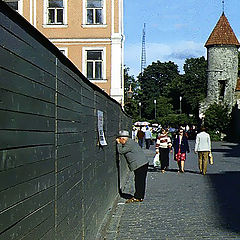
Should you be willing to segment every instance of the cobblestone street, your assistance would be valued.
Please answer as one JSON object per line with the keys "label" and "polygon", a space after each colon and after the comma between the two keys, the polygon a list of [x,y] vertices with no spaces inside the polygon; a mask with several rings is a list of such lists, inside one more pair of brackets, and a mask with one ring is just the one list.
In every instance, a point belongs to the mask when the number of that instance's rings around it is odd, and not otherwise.
{"label": "cobblestone street", "polygon": [[[197,156],[193,151],[194,141],[190,141],[191,152],[187,156],[185,167],[185,173],[177,173],[177,165],[173,158],[173,154],[170,154],[170,168],[168,172],[162,173],[153,169],[152,165],[152,161],[154,154],[154,146],[151,146],[151,150],[143,150],[150,160],[150,164],[147,181],[147,188],[145,200],[141,203],[135,203],[125,204],[125,199],[119,198],[104,239],[112,240],[117,239],[124,240],[139,239],[143,240],[148,239],[166,239],[171,240],[190,239],[188,240],[207,239],[215,240],[240,239],[240,145],[231,143],[212,143],[212,149],[214,160],[214,166],[208,165],[207,176],[198,174]],[[133,193],[134,189],[133,176],[131,173],[129,179],[123,191],[125,193]]]}

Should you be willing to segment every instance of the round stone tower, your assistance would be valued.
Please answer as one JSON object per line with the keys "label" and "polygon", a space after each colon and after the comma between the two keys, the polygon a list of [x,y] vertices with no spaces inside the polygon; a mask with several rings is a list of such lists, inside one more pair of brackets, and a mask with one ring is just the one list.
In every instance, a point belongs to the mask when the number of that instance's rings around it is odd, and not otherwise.
{"label": "round stone tower", "polygon": [[207,97],[202,104],[200,112],[204,112],[204,111],[210,104],[215,103],[222,103],[226,104],[230,107],[230,111],[235,102],[235,93],[238,76],[238,49],[240,45],[224,13],[223,13],[220,18],[214,29],[208,39],[205,45],[207,49],[208,73],[208,84]]}

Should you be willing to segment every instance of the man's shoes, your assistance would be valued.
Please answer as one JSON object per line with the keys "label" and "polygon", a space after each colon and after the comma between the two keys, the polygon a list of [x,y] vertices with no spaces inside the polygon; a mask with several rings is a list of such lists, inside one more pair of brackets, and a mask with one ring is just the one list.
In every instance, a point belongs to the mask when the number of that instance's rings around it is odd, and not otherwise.
{"label": "man's shoes", "polygon": [[133,197],[132,198],[127,200],[125,203],[130,203],[137,202],[141,202],[144,200],[142,199],[137,199]]}

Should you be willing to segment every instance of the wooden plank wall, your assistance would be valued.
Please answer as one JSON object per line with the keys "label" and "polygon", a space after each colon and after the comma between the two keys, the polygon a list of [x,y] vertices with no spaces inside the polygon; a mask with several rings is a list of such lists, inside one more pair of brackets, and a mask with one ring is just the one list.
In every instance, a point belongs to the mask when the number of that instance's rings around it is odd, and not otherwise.
{"label": "wooden plank wall", "polygon": [[[50,45],[42,44],[40,35],[32,36],[28,33],[32,27],[24,22],[19,16],[14,17],[14,13],[1,7],[2,3],[0,1],[0,240],[33,240],[42,239],[51,240],[94,239],[94,238],[107,210],[111,206],[118,191],[118,176],[116,164],[115,140],[118,130],[123,128],[130,129],[132,121],[121,111],[121,106],[112,100],[95,87],[83,80],[83,76],[63,61],[64,57]],[[104,129],[108,145],[100,148],[98,144],[97,119],[97,110],[104,111]],[[120,175],[123,181],[126,171],[126,165],[122,162]]]}

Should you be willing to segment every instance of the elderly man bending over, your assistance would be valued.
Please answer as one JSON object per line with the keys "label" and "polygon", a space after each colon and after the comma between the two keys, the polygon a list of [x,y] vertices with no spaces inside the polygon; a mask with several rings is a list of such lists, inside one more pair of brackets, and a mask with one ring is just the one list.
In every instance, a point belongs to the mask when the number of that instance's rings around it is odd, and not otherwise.
{"label": "elderly man bending over", "polygon": [[144,154],[143,150],[141,148],[133,139],[129,138],[129,132],[125,130],[121,130],[123,131],[119,131],[119,135],[116,140],[117,142],[117,149],[120,154],[124,155],[125,158],[129,167],[130,171],[134,171],[135,179],[135,193],[133,198],[127,200],[126,203],[138,202],[142,202],[144,198],[145,194],[146,185],[146,181],[148,166],[148,161]]}

